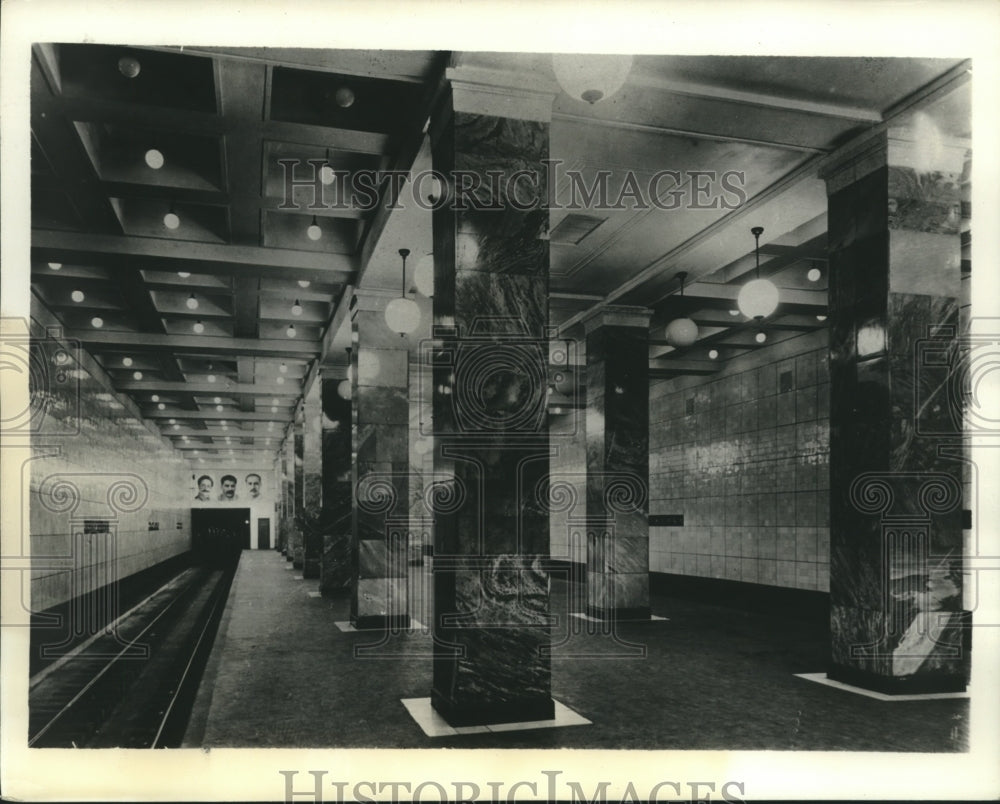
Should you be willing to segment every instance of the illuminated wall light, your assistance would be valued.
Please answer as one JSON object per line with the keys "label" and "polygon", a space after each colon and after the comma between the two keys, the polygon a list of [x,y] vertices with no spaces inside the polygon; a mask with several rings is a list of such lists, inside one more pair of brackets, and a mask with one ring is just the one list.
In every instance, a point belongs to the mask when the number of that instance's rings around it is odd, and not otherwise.
{"label": "illuminated wall light", "polygon": [[755,335],[755,341],[760,344],[764,343],[766,341],[767,337],[766,333],[762,331],[758,331]]}
{"label": "illuminated wall light", "polygon": [[126,356],[122,358],[122,362],[123,366],[127,367],[131,367],[133,364],[133,358]]}
{"label": "illuminated wall light", "polygon": [[158,149],[152,148],[145,151],[144,160],[148,167],[155,170],[158,170],[162,168],[165,162],[163,154]]}
{"label": "illuminated wall light", "polygon": [[104,323],[103,318],[96,316],[91,319],[91,325],[95,328],[99,328],[103,327]]}
{"label": "illuminated wall light", "polygon": [[708,354],[709,358],[713,360],[717,359],[719,355],[719,352],[715,349],[711,349]]}
{"label": "illuminated wall light", "polygon": [[857,353],[859,357],[865,357],[878,354],[885,351],[886,347],[885,329],[878,322],[869,322],[860,327],[857,332]]}
{"label": "illuminated wall light", "polygon": [[817,268],[811,268],[807,273],[807,279],[812,282],[818,282],[822,275],[822,272]]}
{"label": "illuminated wall light", "polygon": [[193,324],[192,329],[196,334],[200,334],[204,332],[205,326],[200,319]]}
{"label": "illuminated wall light", "polygon": [[74,302],[79,303],[84,301],[85,297],[84,293],[80,289],[76,289],[71,292],[71,298]]}
{"label": "illuminated wall light", "polygon": [[290,338],[295,338],[297,333],[295,329],[294,324],[289,324],[289,325],[285,332],[286,336]]}
{"label": "illuminated wall light", "polygon": [[729,309],[728,312],[730,316],[738,316],[739,314],[739,310],[737,309]]}
{"label": "illuminated wall light", "polygon": [[178,271],[178,276],[181,278],[188,278],[191,276],[190,272]]}
{"label": "illuminated wall light", "polygon": [[48,267],[52,270],[59,271],[62,267],[62,263],[54,262],[49,262]]}
{"label": "illuminated wall light", "polygon": [[816,320],[822,322],[826,321],[827,320],[827,316],[823,314],[817,314],[816,316]]}
{"label": "illuminated wall light", "polygon": [[193,310],[197,309],[199,307],[199,303],[193,292],[192,292],[185,302],[187,308]]}
{"label": "illuminated wall light", "polygon": [[576,100],[582,100],[592,105],[613,95],[625,84],[632,67],[633,59],[632,55],[602,54],[553,54],[552,59],[556,79],[565,92]]}
{"label": "illuminated wall light", "polygon": [[316,216],[314,215],[311,223],[307,228],[306,232],[309,239],[313,241],[317,241],[321,239],[323,232],[317,222]]}
{"label": "illuminated wall light", "polygon": [[303,308],[298,299],[296,299],[293,304],[291,308],[291,313],[295,316],[301,316],[303,312]]}
{"label": "illuminated wall light", "polygon": [[138,371],[133,372],[133,376],[135,380],[142,380],[143,376],[143,372],[136,370]]}
{"label": "illuminated wall light", "polygon": [[308,280],[298,280],[298,284],[300,287],[304,289],[310,287],[312,281]]}

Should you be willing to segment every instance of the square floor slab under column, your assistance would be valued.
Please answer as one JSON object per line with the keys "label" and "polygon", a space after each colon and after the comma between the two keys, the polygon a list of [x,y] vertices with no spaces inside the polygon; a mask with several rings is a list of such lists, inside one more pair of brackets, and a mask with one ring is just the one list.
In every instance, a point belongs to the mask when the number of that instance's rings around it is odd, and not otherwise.
{"label": "square floor slab under column", "polygon": [[[663,621],[668,621],[668,618],[657,615],[651,614],[649,618],[636,619],[624,618],[614,618],[614,622],[640,622]],[[570,615],[571,616],[593,622],[606,622],[609,620],[594,617],[584,612],[571,612]]]}
{"label": "square floor slab under column", "polygon": [[[348,621],[336,621],[335,624],[338,629],[343,632],[348,633],[367,631],[385,631],[385,627],[367,628],[358,629]],[[409,627],[404,630],[412,631],[425,629],[421,622],[411,617],[409,623]]]}
{"label": "square floor slab under column", "polygon": [[430,697],[425,698],[400,699],[404,706],[426,735],[432,738],[468,734],[505,732],[584,725],[593,725],[590,721],[554,699],[554,718],[547,720],[543,720],[456,727],[451,725],[432,707]]}
{"label": "square floor slab under column", "polygon": [[901,701],[921,701],[943,699],[961,699],[970,697],[968,691],[964,692],[905,694],[893,695],[870,690],[828,678],[827,673],[813,673],[809,674],[793,674],[799,678],[821,684],[855,694],[861,695],[882,701],[896,702]]}

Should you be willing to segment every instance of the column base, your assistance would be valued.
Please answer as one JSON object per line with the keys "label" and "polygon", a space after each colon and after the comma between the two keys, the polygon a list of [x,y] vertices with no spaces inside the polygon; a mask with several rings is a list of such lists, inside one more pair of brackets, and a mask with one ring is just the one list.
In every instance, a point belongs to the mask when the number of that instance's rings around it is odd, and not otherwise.
{"label": "column base", "polygon": [[548,720],[553,719],[555,710],[553,699],[549,697],[492,703],[463,704],[449,700],[435,689],[431,690],[431,705],[450,725],[455,727]]}
{"label": "column base", "polygon": [[651,619],[651,607],[645,606],[626,608],[606,608],[587,605],[586,610],[587,616],[600,620],[647,620]]}
{"label": "column base", "polygon": [[854,668],[832,664],[828,667],[827,675],[829,679],[889,695],[904,695],[965,692],[967,688],[967,680],[963,677],[957,677],[951,674],[933,673],[922,674],[918,676],[900,677],[883,676]]}
{"label": "column base", "polygon": [[320,576],[320,563],[318,559],[308,559],[303,562],[303,579],[318,579]]}
{"label": "column base", "polygon": [[350,620],[351,625],[358,630],[372,630],[376,629],[383,630],[406,630],[410,628],[411,621],[409,614],[395,615],[368,615],[358,616],[352,614]]}

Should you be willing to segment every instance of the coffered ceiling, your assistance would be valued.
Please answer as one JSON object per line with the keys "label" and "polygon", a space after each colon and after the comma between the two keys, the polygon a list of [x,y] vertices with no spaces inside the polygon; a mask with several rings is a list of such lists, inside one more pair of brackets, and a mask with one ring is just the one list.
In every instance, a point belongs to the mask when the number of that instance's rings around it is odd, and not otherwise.
{"label": "coffered ceiling", "polygon": [[[590,105],[558,91],[549,56],[524,54],[209,48],[142,48],[89,44],[35,45],[31,89],[33,290],[148,419],[191,458],[227,454],[258,458],[274,451],[321,364],[335,374],[345,361],[347,304],[354,287],[396,290],[400,282],[398,248],[409,248],[415,259],[430,250],[430,213],[416,208],[389,210],[380,186],[378,204],[364,211],[350,204],[307,210],[311,189],[298,187],[287,204],[283,161],[318,160],[341,172],[429,167],[423,125],[447,78],[468,71],[553,91],[551,156],[591,185],[606,170],[609,195],[616,198],[629,174],[645,181],[661,170],[684,174],[674,190],[689,192],[692,171],[738,172],[744,196],[737,208],[564,208],[573,188],[564,174],[557,182],[557,207],[550,212],[551,323],[572,336],[588,313],[609,302],[653,307],[650,358],[654,376],[715,372],[725,360],[758,347],[753,326],[730,312],[740,285],[754,266],[751,226],[763,226],[761,268],[781,289],[781,306],[768,323],[768,344],[821,326],[826,307],[825,192],[816,170],[841,145],[885,125],[905,124],[919,111],[945,136],[969,136],[968,65],[957,60],[638,56],[624,89],[607,101]],[[663,341],[663,325],[683,313],[700,325],[698,343],[675,350]],[[689,275],[683,297],[678,292],[677,272]]]}

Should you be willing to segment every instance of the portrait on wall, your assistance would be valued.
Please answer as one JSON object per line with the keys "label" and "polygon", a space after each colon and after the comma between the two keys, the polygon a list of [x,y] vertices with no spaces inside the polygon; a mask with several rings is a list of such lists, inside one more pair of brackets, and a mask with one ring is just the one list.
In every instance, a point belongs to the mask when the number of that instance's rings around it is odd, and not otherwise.
{"label": "portrait on wall", "polygon": [[252,504],[265,498],[262,473],[253,471],[246,474],[229,472],[215,475],[205,473],[194,478],[195,482],[194,502],[200,504],[227,504],[237,502]]}

